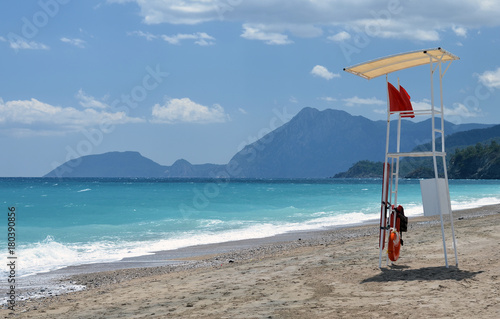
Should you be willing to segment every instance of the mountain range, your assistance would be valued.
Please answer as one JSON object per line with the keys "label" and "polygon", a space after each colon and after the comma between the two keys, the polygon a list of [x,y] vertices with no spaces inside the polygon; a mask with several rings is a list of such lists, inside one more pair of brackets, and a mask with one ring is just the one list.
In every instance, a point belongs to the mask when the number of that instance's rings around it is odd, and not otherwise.
{"label": "mountain range", "polygon": [[[43,177],[148,177],[171,178],[213,178],[217,177],[234,178],[326,178],[346,170],[360,160],[380,161],[384,159],[386,132],[386,121],[373,121],[361,116],[354,116],[344,111],[329,109],[321,111],[308,107],[303,109],[291,120],[235,154],[227,164],[208,164],[194,165],[183,159],[177,160],[172,166],[164,166],[144,157],[137,152],[113,152],[96,155],[90,155],[68,161]],[[420,122],[402,120],[401,151],[410,151],[430,141],[431,119]],[[483,129],[493,126],[484,124],[455,124],[445,121],[445,133],[450,134],[477,129]],[[391,137],[395,137],[397,125],[391,123]]]}

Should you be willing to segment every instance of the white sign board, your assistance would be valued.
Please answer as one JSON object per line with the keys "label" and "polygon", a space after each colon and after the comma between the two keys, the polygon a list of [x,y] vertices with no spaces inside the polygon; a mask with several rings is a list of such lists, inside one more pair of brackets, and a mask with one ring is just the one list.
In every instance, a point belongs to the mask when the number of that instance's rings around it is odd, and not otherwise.
{"label": "white sign board", "polygon": [[449,191],[446,184],[445,179],[439,178],[436,184],[436,179],[431,179],[421,180],[420,182],[422,198],[424,212],[424,216],[430,216],[442,214],[450,214],[450,209],[449,202],[450,204]]}

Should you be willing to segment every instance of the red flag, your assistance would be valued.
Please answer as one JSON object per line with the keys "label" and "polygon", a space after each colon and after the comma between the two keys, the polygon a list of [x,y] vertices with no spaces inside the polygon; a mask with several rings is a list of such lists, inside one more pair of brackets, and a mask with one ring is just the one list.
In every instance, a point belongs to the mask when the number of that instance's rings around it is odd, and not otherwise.
{"label": "red flag", "polygon": [[411,111],[412,112],[408,112],[402,113],[402,117],[409,117],[414,118],[414,115],[412,105],[410,99],[410,97],[406,90],[401,86],[400,87],[400,92],[399,92],[403,101],[403,109],[407,111]]}
{"label": "red flag", "polygon": [[[413,109],[410,101],[410,97],[404,88],[400,86],[400,90],[398,90],[390,83],[388,83],[389,102],[390,106],[390,112],[401,112],[401,117],[409,117],[413,118],[414,116]],[[407,110],[409,112],[403,112]]]}

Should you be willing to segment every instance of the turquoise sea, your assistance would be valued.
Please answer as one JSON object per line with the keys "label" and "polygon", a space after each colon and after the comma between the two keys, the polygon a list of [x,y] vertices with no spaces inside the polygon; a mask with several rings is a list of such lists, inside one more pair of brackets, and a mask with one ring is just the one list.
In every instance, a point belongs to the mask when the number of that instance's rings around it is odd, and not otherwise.
{"label": "turquoise sea", "polygon": [[[381,180],[376,179],[342,180],[332,179],[310,180],[198,180],[146,179],[54,179],[32,178],[0,178],[0,199],[4,212],[0,221],[0,232],[3,228],[1,259],[7,261],[7,217],[8,207],[16,207],[16,251],[18,258],[17,275],[24,276],[49,271],[72,265],[117,261],[123,258],[150,254],[156,251],[167,250],[196,245],[270,236],[286,232],[318,229],[362,223],[373,220],[378,221],[381,196]],[[500,180],[450,180],[450,192],[453,209],[471,208],[500,202]],[[398,204],[404,205],[407,216],[423,215],[419,180],[401,180]],[[3,276],[7,273],[6,267],[0,270]]]}

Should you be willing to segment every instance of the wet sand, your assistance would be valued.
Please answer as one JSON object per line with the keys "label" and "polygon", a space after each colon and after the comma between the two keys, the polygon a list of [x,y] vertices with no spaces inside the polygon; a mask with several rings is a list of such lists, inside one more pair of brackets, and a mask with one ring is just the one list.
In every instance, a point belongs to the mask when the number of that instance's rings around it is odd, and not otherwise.
{"label": "wet sand", "polygon": [[335,230],[301,233],[293,233],[266,239],[235,242],[212,246],[199,246],[180,251],[173,257],[171,252],[161,252],[150,257],[148,266],[174,259],[181,262],[165,266],[122,269],[97,272],[77,270],[59,275],[66,278],[61,284],[86,285],[86,290],[59,295],[17,302],[15,313],[3,308],[0,313],[5,318],[309,318],[500,318],[500,204],[453,213],[457,242],[459,267],[455,266],[449,223],[449,218],[445,217],[449,267],[445,269],[440,223],[436,217],[422,217],[410,219],[409,231],[403,234],[404,242],[399,260],[393,265],[387,265],[384,258],[383,268],[378,268],[378,226],[368,225]]}

